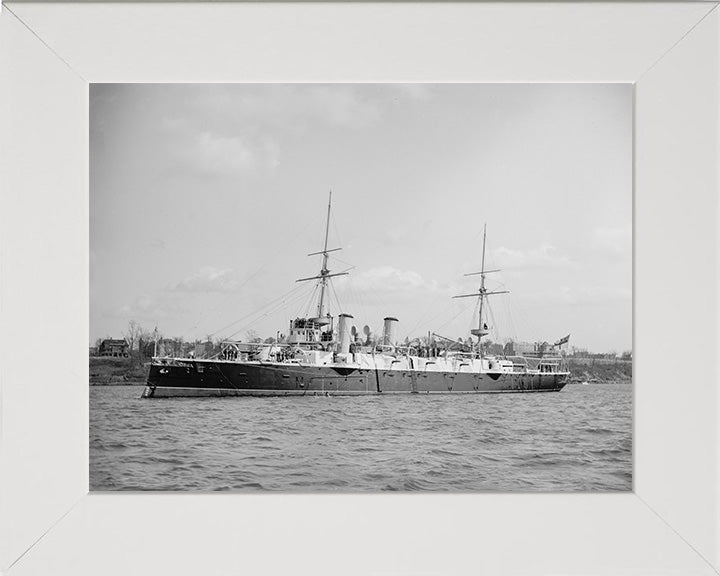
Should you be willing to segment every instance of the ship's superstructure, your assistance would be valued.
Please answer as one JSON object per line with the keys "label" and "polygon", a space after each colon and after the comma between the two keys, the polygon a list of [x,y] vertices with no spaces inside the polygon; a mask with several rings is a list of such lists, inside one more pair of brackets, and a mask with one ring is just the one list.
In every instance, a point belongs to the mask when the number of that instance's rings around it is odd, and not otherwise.
{"label": "ship's superstructure", "polygon": [[339,395],[413,393],[488,393],[560,391],[570,377],[560,355],[544,353],[531,357],[484,354],[482,339],[490,333],[483,316],[487,297],[507,293],[507,290],[488,291],[485,276],[498,271],[485,269],[486,228],[484,229],[481,270],[465,276],[481,276],[478,292],[456,296],[456,298],[478,298],[478,327],[471,330],[473,338],[460,343],[437,335],[424,341],[416,340],[399,347],[396,341],[398,319],[390,316],[384,318],[381,338],[373,341],[368,326],[363,329],[364,340],[353,324],[353,315],[340,313],[334,318],[327,309],[327,291],[331,277],[347,275],[347,271],[332,273],[328,267],[329,255],[341,248],[328,249],[328,240],[332,194],[330,194],[323,250],[308,255],[322,257],[320,273],[296,282],[317,281],[318,297],[314,316],[290,319],[287,335],[279,342],[270,344],[226,342],[221,353],[210,359],[155,357],[152,361],[143,398],[189,396],[230,396]]}

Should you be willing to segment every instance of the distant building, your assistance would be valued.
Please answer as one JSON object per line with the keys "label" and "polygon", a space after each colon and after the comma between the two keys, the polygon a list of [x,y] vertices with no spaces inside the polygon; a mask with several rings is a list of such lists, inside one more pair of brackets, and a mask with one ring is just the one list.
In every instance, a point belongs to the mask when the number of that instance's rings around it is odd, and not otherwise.
{"label": "distant building", "polygon": [[161,357],[183,357],[188,355],[190,351],[194,351],[195,345],[194,343],[188,343],[179,338],[163,338],[158,340],[156,356]]}
{"label": "distant building", "polygon": [[531,343],[527,342],[512,342],[511,345],[512,352],[516,355],[536,357],[544,355],[565,355],[565,353],[561,346],[557,346],[544,341],[542,342],[535,342]]}
{"label": "distant building", "polygon": [[176,347],[180,345],[170,338],[162,338],[158,340],[156,355],[162,357],[169,357],[176,356],[177,352]]}
{"label": "distant building", "polygon": [[487,353],[495,355],[503,355],[504,353],[504,347],[502,344],[496,343],[491,343],[487,348]]}
{"label": "distant building", "polygon": [[194,353],[196,358],[202,358],[209,357],[216,353],[220,351],[218,347],[210,340],[195,343]]}
{"label": "distant building", "polygon": [[535,354],[538,352],[538,347],[536,343],[518,342],[514,342],[513,347],[514,353],[518,355]]}
{"label": "distant building", "polygon": [[127,342],[123,339],[104,339],[98,349],[98,355],[102,357],[129,357],[129,347]]}

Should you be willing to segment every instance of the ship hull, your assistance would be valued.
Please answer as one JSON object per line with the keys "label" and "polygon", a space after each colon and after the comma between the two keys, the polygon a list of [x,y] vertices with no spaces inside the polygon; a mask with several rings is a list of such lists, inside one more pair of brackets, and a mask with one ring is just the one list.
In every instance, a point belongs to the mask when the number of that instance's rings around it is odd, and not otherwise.
{"label": "ship hull", "polygon": [[550,392],[561,390],[567,382],[568,373],[452,372],[423,372],[415,370],[380,370],[339,366],[310,366],[276,363],[210,361],[188,359],[167,364],[152,364],[143,397],[148,398],[179,397],[260,396],[306,396],[404,394],[452,394]]}

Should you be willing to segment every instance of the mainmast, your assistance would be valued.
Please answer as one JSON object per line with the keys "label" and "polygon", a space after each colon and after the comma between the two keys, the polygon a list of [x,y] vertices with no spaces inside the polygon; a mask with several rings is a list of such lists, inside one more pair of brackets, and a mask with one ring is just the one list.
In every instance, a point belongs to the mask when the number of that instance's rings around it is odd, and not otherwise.
{"label": "mainmast", "polygon": [[332,192],[330,189],[327,212],[326,227],[323,250],[318,252],[308,254],[308,256],[323,255],[322,263],[319,275],[311,277],[299,279],[296,282],[312,280],[319,280],[320,293],[319,295],[316,320],[320,322],[325,318],[324,313],[324,309],[325,293],[329,278],[342,275],[347,275],[349,272],[343,272],[332,274],[328,268],[328,253],[341,250],[341,248],[328,249],[329,227],[331,210]]}
{"label": "mainmast", "polygon": [[481,279],[481,283],[478,292],[469,294],[455,296],[452,298],[479,297],[478,329],[471,329],[471,334],[478,337],[478,351],[481,356],[481,338],[489,333],[486,324],[483,323],[483,315],[484,301],[487,296],[510,292],[506,290],[496,291],[487,291],[485,284],[486,274],[494,273],[500,271],[499,269],[489,270],[485,270],[486,236],[486,225],[485,223],[483,234],[483,243],[482,254],[481,271],[466,274],[463,276],[471,276],[480,275]]}
{"label": "mainmast", "polygon": [[484,224],[483,239],[483,245],[481,266],[481,270],[480,274],[481,278],[480,295],[479,299],[478,332],[481,332],[483,328],[482,316],[484,300],[485,284],[485,270],[484,266],[485,262],[486,244],[486,223]]}

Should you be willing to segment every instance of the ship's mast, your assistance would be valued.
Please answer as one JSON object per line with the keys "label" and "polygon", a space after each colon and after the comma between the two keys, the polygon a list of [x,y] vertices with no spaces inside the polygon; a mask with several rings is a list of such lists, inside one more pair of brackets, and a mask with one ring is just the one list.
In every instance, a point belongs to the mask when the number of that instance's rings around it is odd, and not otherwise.
{"label": "ship's mast", "polygon": [[327,269],[328,253],[327,249],[328,241],[332,194],[332,190],[330,190],[329,195],[326,224],[326,232],[324,242],[322,266],[320,274],[321,277],[320,282],[320,292],[317,313],[317,317],[320,318],[324,317],[323,311],[325,291],[327,284],[327,275],[330,271]]}
{"label": "ship's mast", "polygon": [[478,327],[478,332],[482,331],[483,327],[482,317],[485,292],[485,270],[484,266],[485,262],[486,238],[486,223],[484,224],[483,239],[483,243],[482,256],[480,276],[481,276],[481,284],[479,292],[479,304]]}
{"label": "ship's mast", "polygon": [[321,321],[324,317],[324,309],[325,293],[329,278],[336,276],[347,275],[348,271],[331,274],[328,268],[328,254],[342,249],[340,248],[328,249],[329,229],[332,195],[332,190],[330,190],[329,195],[327,214],[326,226],[323,250],[318,252],[308,254],[308,256],[323,255],[320,273],[316,276],[298,279],[297,282],[312,280],[319,280],[320,293],[319,295],[316,320]]}
{"label": "ship's mast", "polygon": [[471,334],[478,337],[478,355],[482,358],[481,338],[489,333],[483,322],[483,317],[484,299],[488,296],[510,292],[506,290],[488,292],[485,286],[485,279],[487,274],[492,273],[499,272],[499,269],[489,270],[485,270],[486,238],[487,225],[485,223],[483,233],[483,245],[482,252],[481,271],[465,274],[465,276],[469,276],[480,275],[481,279],[481,283],[477,293],[454,296],[453,298],[475,297],[479,298],[478,328],[471,330]]}

